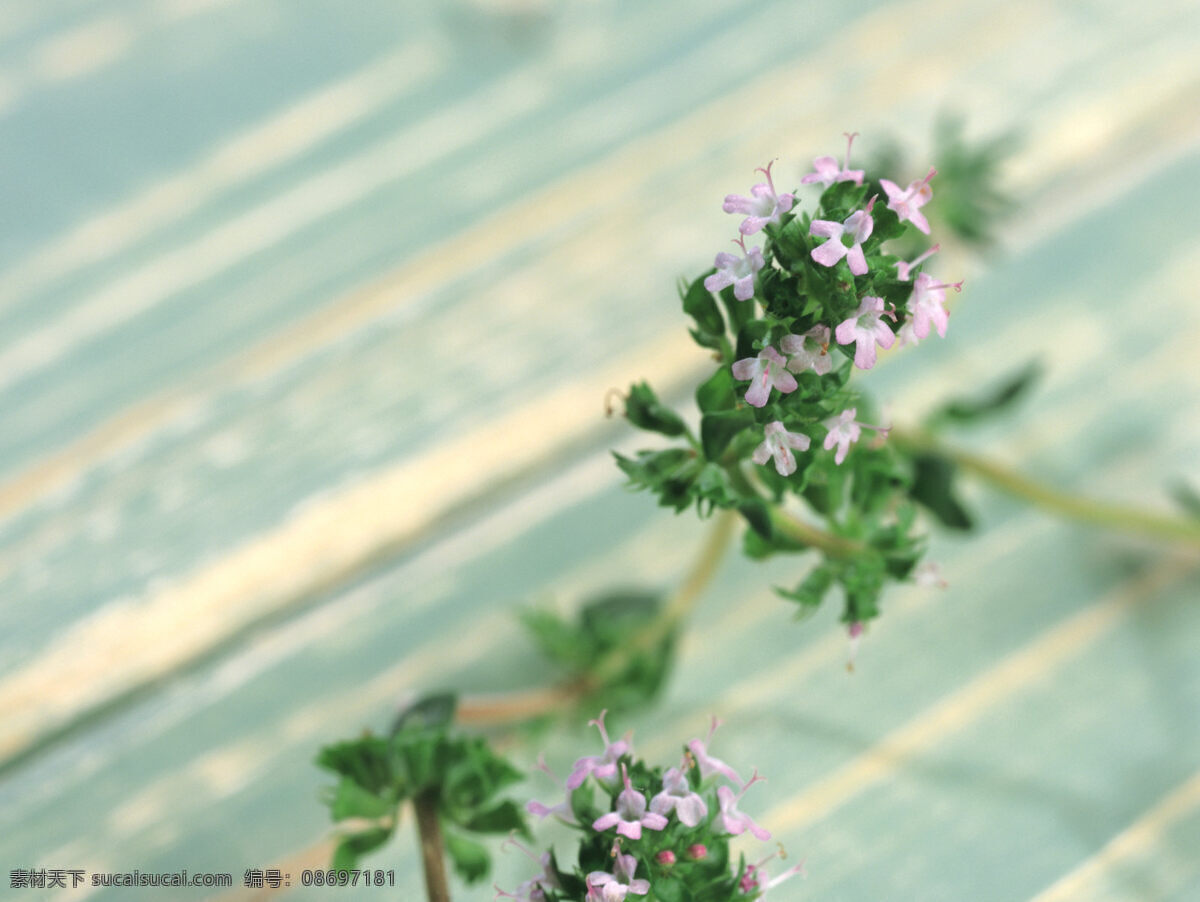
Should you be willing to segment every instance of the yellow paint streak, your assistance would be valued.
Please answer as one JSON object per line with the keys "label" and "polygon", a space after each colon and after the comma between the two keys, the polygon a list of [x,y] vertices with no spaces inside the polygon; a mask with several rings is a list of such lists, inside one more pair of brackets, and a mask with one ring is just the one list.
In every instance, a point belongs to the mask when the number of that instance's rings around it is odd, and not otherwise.
{"label": "yellow paint streak", "polygon": [[[1191,778],[1171,792],[1131,825],[1112,839],[1097,853],[1033,898],[1030,902],[1097,902],[1111,897],[1104,889],[1107,880],[1118,867],[1140,860],[1149,859],[1159,851],[1158,846],[1164,834],[1175,824],[1200,810],[1200,772],[1196,772]],[[1191,863],[1185,863],[1182,867],[1194,869],[1200,862],[1200,850],[1194,850]]]}
{"label": "yellow paint streak", "polygon": [[1138,601],[1172,583],[1195,565],[1175,559],[1119,587],[1099,602],[1067,618],[962,687],[830,775],[769,811],[763,822],[780,832],[796,831],[821,821],[867,788],[890,777],[904,765],[983,716],[988,710],[1041,680],[1123,620]]}
{"label": "yellow paint streak", "polygon": [[[634,373],[673,388],[674,376],[700,354],[682,333],[662,342],[651,355],[622,358],[602,371],[563,386],[508,415],[482,425],[448,443],[311,505],[275,530],[250,541],[221,560],[143,602],[111,607],[65,631],[37,660],[0,683],[0,709],[7,713],[0,727],[0,760],[17,752],[43,733],[97,702],[165,674],[268,613],[342,579],[422,533],[440,513],[552,453],[560,443],[602,423],[602,397],[609,386],[627,383]],[[499,466],[484,467],[480,459],[480,448]],[[581,406],[580,398],[594,398],[594,406]]]}

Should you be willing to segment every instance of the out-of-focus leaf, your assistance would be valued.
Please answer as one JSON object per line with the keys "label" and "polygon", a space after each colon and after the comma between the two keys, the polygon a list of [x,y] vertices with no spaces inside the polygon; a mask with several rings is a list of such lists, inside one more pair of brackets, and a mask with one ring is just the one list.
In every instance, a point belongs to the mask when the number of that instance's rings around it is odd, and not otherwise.
{"label": "out-of-focus leaf", "polygon": [[942,456],[933,454],[919,454],[913,458],[914,470],[913,483],[909,490],[910,496],[936,516],[945,525],[953,529],[968,530],[974,527],[973,520],[965,507],[958,499],[954,491],[955,466],[952,461]]}
{"label": "out-of-focus leaf", "polygon": [[936,410],[927,421],[931,429],[946,425],[971,425],[1007,411],[1025,396],[1042,377],[1044,370],[1040,361],[1034,359],[1016,372],[1010,374],[992,389],[978,396],[951,400]]}

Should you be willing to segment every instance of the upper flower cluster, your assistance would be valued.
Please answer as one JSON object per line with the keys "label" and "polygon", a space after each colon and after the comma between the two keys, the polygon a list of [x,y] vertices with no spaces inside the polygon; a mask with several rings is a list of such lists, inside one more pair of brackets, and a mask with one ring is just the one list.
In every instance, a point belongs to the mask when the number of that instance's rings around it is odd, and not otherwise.
{"label": "upper flower cluster", "polygon": [[[539,856],[520,847],[542,870],[511,893],[497,888],[497,896],[531,902],[564,902],[583,898],[588,902],[622,902],[632,896],[647,896],[656,885],[706,889],[706,898],[730,901],[761,899],[769,888],[801,871],[799,864],[770,878],[764,868],[774,855],[754,864],[730,861],[729,838],[747,833],[765,842],[771,834],[738,807],[751,786],[764,780],[755,772],[744,782],[735,769],[708,752],[719,722],[714,718],[707,737],[690,740],[676,766],[653,768],[634,757],[630,736],[613,742],[606,731],[604,711],[592,724],[598,728],[604,747],[601,754],[579,758],[564,785],[568,800],[553,808],[531,801],[527,809],[538,816],[554,813],[583,832],[577,867],[569,870],[559,865],[551,851]],[[606,800],[598,808],[594,802],[597,788]]]}
{"label": "upper flower cluster", "polygon": [[[913,279],[913,272],[939,249],[937,244],[910,262],[891,261],[881,246],[884,240],[899,236],[901,223],[908,222],[927,235],[931,228],[921,209],[932,199],[933,166],[924,177],[902,189],[887,178],[878,181],[887,197],[888,227],[882,234],[876,228],[878,192],[865,199],[864,171],[850,169],[850,154],[855,134],[847,135],[846,157],[841,165],[831,156],[819,157],[801,183],[824,186],[820,210],[837,217],[796,219],[789,215],[797,195],[777,192],[770,174],[771,165],[761,169],[768,181],[753,186],[750,198],[730,194],[723,205],[726,212],[749,214],[738,228],[744,236],[765,229],[777,245],[766,254],[757,245],[747,252],[743,238],[736,239],[744,255],[718,254],[715,272],[704,280],[704,288],[715,292],[734,285],[733,297],[739,302],[759,300],[770,323],[768,336],[758,342],[757,354],[734,360],[730,371],[736,380],[750,382],[743,399],[753,408],[766,408],[774,391],[786,396],[798,390],[797,375],[810,370],[818,376],[828,376],[833,366],[829,351],[831,343],[853,350],[853,365],[862,371],[875,367],[878,349],[920,342],[935,328],[939,336],[945,336],[949,314],[945,307],[946,288],[961,289],[962,283],[944,283],[921,271]],[[791,476],[798,468],[793,451],[809,451],[814,437],[801,428],[790,429],[790,419],[774,418],[764,424],[764,437],[752,456],[758,465],[773,461],[780,476]],[[848,407],[833,415],[810,420],[809,426],[824,429],[824,449],[837,448],[836,463],[842,464],[865,424],[854,421],[854,409]],[[802,309],[808,316],[788,316],[800,305],[781,303],[779,287],[785,277],[798,275],[809,294]],[[822,300],[812,288],[828,284],[820,273],[833,269],[833,297]],[[806,260],[783,261],[781,243],[807,251]],[[798,334],[785,327],[797,322],[808,328]],[[849,277],[836,271],[843,260]],[[807,238],[825,239],[811,245]]]}

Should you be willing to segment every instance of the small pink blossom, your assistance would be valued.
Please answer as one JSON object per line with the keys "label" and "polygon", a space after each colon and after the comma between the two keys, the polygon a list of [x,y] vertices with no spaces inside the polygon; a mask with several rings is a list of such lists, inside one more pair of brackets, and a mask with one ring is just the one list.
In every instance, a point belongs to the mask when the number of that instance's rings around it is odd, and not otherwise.
{"label": "small pink blossom", "polygon": [[[873,196],[865,209],[854,212],[842,223],[824,220],[814,220],[810,225],[810,235],[825,237],[829,239],[811,252],[811,258],[822,266],[832,267],[845,256],[851,272],[856,275],[864,275],[869,270],[861,244],[872,234],[874,224],[871,213],[875,200]],[[853,243],[848,248],[842,240],[844,235],[849,235]]]}
{"label": "small pink blossom", "polygon": [[661,865],[666,866],[670,866],[676,864],[677,858],[673,850],[661,850],[655,857],[656,861]]}
{"label": "small pink blossom", "polygon": [[754,185],[751,190],[751,196],[727,195],[723,205],[723,210],[728,213],[743,213],[747,218],[739,225],[739,230],[742,235],[751,235],[761,230],[768,224],[780,223],[782,214],[790,210],[794,202],[794,197],[791,193],[777,194],[770,171],[774,161],[763,168],[755,169],[765,175],[767,182]]}
{"label": "small pink blossom", "polygon": [[897,269],[897,278],[901,281],[909,281],[912,269],[919,265],[940,250],[940,244],[935,244],[909,263],[901,261],[894,264]]}
{"label": "small pink blossom", "polygon": [[850,444],[857,441],[861,435],[862,428],[872,429],[885,436],[890,431],[890,427],[880,427],[855,421],[856,408],[848,408],[835,417],[828,418],[823,422],[829,431],[824,441],[824,449],[831,450],[836,444],[838,448],[835,458],[835,463],[839,465],[844,461],[848,453]]}
{"label": "small pink blossom", "polygon": [[947,581],[941,574],[939,565],[932,561],[925,561],[916,568],[913,574],[915,584],[923,588],[933,588],[946,589],[949,585]]}
{"label": "small pink blossom", "polygon": [[789,476],[797,470],[797,463],[791,449],[804,451],[810,447],[811,440],[807,435],[787,431],[781,421],[775,421],[766,425],[764,441],[758,445],[751,458],[756,464],[765,465],[773,456],[777,472],[782,476]]}
{"label": "small pink blossom", "polygon": [[632,754],[632,747],[628,736],[616,742],[611,742],[605,728],[604,721],[607,711],[603,709],[598,719],[589,721],[589,725],[597,727],[605,744],[604,755],[582,757],[575,762],[572,772],[567,778],[566,786],[569,791],[580,787],[590,774],[603,783],[610,783],[616,778],[620,757]]}
{"label": "small pink blossom", "polygon": [[587,902],[623,902],[628,894],[645,895],[651,887],[646,879],[634,879],[637,863],[634,855],[623,855],[617,854],[614,861],[614,874],[595,870],[587,875],[588,895]]}
{"label": "small pink blossom", "polygon": [[703,844],[697,843],[689,846],[685,853],[690,860],[696,861],[706,859],[708,852],[707,847]]}
{"label": "small pink blossom", "polygon": [[912,317],[913,326],[912,333],[919,339],[925,339],[929,334],[931,325],[935,327],[940,337],[944,337],[947,329],[949,313],[945,308],[945,290],[949,287],[961,292],[962,281],[953,284],[937,282],[934,278],[926,273],[919,273],[915,279],[913,291],[906,306]]}
{"label": "small pink blossom", "polygon": [[765,779],[754,772],[750,780],[743,785],[736,796],[731,788],[723,785],[718,788],[717,793],[720,804],[720,818],[726,832],[732,835],[739,835],[747,831],[761,841],[770,840],[771,833],[760,826],[747,815],[738,810],[737,805],[750,786]]}
{"label": "small pink blossom", "polygon": [[704,285],[709,291],[716,292],[730,285],[734,285],[734,295],[737,300],[744,301],[753,297],[755,275],[765,265],[760,246],[756,246],[747,251],[742,237],[733,242],[740,246],[743,252],[741,257],[725,252],[718,253],[714,261],[718,271],[705,279]]}
{"label": "small pink blossom", "polygon": [[864,370],[872,368],[876,362],[876,344],[886,349],[893,345],[895,338],[893,331],[881,320],[884,315],[895,316],[889,312],[885,314],[883,298],[868,296],[863,297],[857,312],[837,326],[835,333],[838,343],[844,345],[855,343],[856,347],[854,362],[857,367]]}
{"label": "small pink blossom", "polygon": [[547,889],[560,889],[561,885],[553,868],[551,853],[547,851],[539,857],[516,840],[514,834],[510,833],[509,838],[500,846],[503,851],[510,845],[516,848],[541,867],[543,873],[520,884],[512,894],[500,889],[497,885],[492,886],[496,891],[496,900],[502,897],[515,899],[521,902],[545,902]]}
{"label": "small pink blossom", "polygon": [[825,375],[830,371],[832,363],[828,350],[831,332],[828,326],[818,325],[802,335],[789,334],[781,339],[780,347],[788,356],[787,368],[794,373],[800,373],[811,367],[818,375]]}
{"label": "small pink blossom", "polygon": [[715,773],[719,773],[737,785],[742,785],[742,780],[735,770],[723,761],[708,754],[707,748],[721,723],[714,715],[712,719],[709,732],[705,740],[695,739],[690,741],[687,747],[700,770],[702,779],[706,779]]}
{"label": "small pink blossom", "polygon": [[858,651],[864,629],[863,622],[855,621],[850,623],[848,627],[849,645],[849,651],[847,663],[847,670],[853,672]]}
{"label": "small pink blossom", "polygon": [[887,206],[896,212],[900,221],[910,220],[919,230],[928,235],[930,231],[929,223],[919,209],[932,199],[932,190],[928,182],[938,173],[932,166],[924,180],[911,182],[907,188],[902,190],[894,183],[886,179],[881,179],[880,183],[889,198]]}
{"label": "small pink blossom", "polygon": [[793,376],[787,371],[785,359],[772,346],[766,346],[756,358],[744,358],[735,362],[732,366],[733,376],[739,380],[750,380],[752,384],[746,393],[745,400],[752,406],[761,408],[766,404],[772,387],[779,389],[783,394],[797,390],[798,384]]}
{"label": "small pink blossom", "polygon": [[764,898],[766,891],[772,889],[798,873],[803,873],[803,863],[798,864],[768,880],[763,867],[770,861],[782,853],[775,852],[755,864],[748,866],[739,883],[740,890],[746,894],[758,891],[756,898],[760,900]]}
{"label": "small pink blossom", "polygon": [[689,827],[693,827],[700,823],[707,815],[707,806],[703,798],[692,790],[685,774],[676,768],[670,768],[663,776],[663,790],[652,798],[649,809],[656,814],[667,815],[674,811],[680,822]]}
{"label": "small pink blossom", "polygon": [[857,185],[862,185],[864,174],[863,170],[849,170],[849,160],[852,143],[859,133],[844,133],[848,140],[844,165],[839,169],[836,159],[830,155],[814,159],[814,166],[815,172],[808,174],[801,179],[802,184],[820,183],[826,188],[837,182],[846,181],[852,181]]}
{"label": "small pink blossom", "polygon": [[618,795],[615,810],[596,819],[592,826],[598,832],[603,832],[615,826],[618,833],[632,840],[640,839],[643,827],[653,830],[663,830],[668,824],[667,818],[660,814],[647,811],[647,803],[644,795],[634,790],[623,764],[622,773],[626,788]]}

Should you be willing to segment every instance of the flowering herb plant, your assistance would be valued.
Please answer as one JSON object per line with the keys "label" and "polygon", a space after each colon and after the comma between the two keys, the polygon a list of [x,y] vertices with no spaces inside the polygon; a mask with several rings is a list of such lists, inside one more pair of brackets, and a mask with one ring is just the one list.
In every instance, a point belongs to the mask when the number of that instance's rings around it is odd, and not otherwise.
{"label": "flowering herb plant", "polygon": [[925,544],[916,527],[917,504],[927,502],[935,514],[946,515],[950,505],[946,474],[927,467],[902,445],[888,442],[889,426],[881,423],[868,398],[851,383],[854,372],[874,368],[878,350],[913,344],[947,331],[946,291],[962,289],[924,271],[937,243],[908,261],[892,252],[892,244],[932,230],[921,208],[931,200],[935,168],[903,187],[885,178],[874,182],[850,167],[851,135],[844,162],[821,156],[800,183],[822,187],[814,212],[800,212],[799,192],[779,192],[768,164],[748,196],[728,195],[723,210],[742,216],[735,242],[741,254],[718,253],[713,269],[680,288],[695,343],[712,351],[717,366],[694,392],[700,414],[698,435],[644,383],[634,384],[624,400],[624,415],[638,427],[680,440],[675,446],[616,458],[632,485],[655,494],[662,505],[681,511],[694,504],[703,517],[716,508],[738,511],[748,525],[743,548],[754,559],[782,552],[816,551],[822,556],[801,582],[778,592],[807,610],[817,607],[835,584],[843,587],[844,620],[855,634],[878,613],[879,596],[887,582],[914,578]]}
{"label": "flowering herb plant", "polygon": [[651,766],[634,755],[631,736],[610,740],[603,713],[589,724],[598,728],[604,747],[602,754],[580,758],[562,786],[566,799],[552,808],[532,801],[527,810],[541,817],[553,815],[579,832],[577,864],[567,867],[552,850],[538,856],[512,838],[509,843],[523,851],[541,870],[511,892],[496,887],[497,897],[530,902],[621,902],[638,896],[646,902],[731,902],[763,898],[767,890],[803,870],[800,864],[770,874],[768,864],[783,852],[779,850],[750,865],[743,856],[732,857],[730,839],[746,833],[760,841],[770,840],[770,834],[739,808],[750,787],[765,780],[755,772],[745,781],[734,768],[708,752],[719,723],[715,718],[706,739],[692,739],[683,749],[677,766]]}

